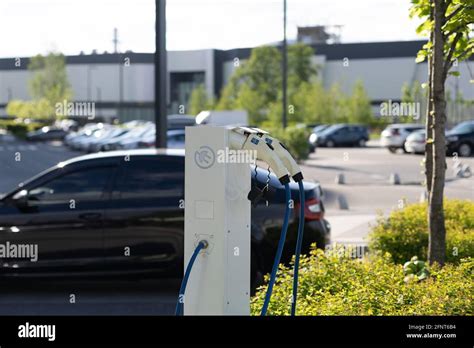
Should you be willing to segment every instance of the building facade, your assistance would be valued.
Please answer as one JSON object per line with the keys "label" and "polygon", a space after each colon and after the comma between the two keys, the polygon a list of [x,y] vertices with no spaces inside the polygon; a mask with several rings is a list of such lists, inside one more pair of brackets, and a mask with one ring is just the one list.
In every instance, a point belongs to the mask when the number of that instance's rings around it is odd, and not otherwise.
{"label": "building facade", "polygon": [[[329,87],[334,83],[338,83],[343,92],[350,93],[355,81],[362,80],[377,116],[380,109],[380,104],[386,101],[400,101],[402,86],[416,81],[425,82],[427,75],[427,63],[415,64],[415,56],[425,41],[401,41],[393,42],[331,44],[314,44],[313,62],[319,65],[319,75],[325,87]],[[78,102],[94,102],[97,116],[108,117],[118,117],[123,121],[134,119],[152,120],[154,116],[154,54],[126,52],[115,54],[110,53],[72,56],[66,56],[67,72],[74,95],[74,100]],[[212,49],[188,51],[168,51],[168,97],[167,104],[169,113],[186,113],[188,101],[192,90],[200,84],[204,85],[209,96],[217,98],[221,90],[237,67],[236,62],[248,59],[252,48],[242,48],[230,50],[218,50]],[[0,116],[6,115],[5,108],[9,100],[16,99],[29,100],[28,83],[32,73],[27,69],[29,58],[2,58],[0,62]],[[456,68],[461,72],[461,77],[449,77],[447,88],[461,93],[466,100],[474,100],[474,89],[471,81],[474,64],[472,60],[468,62],[461,62]]]}

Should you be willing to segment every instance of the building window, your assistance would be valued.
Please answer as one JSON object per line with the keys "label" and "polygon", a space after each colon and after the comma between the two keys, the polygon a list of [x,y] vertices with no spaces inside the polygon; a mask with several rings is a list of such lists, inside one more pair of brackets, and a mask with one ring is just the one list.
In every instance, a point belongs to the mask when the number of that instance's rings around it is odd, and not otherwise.
{"label": "building window", "polygon": [[205,73],[201,71],[197,72],[174,72],[170,73],[170,108],[169,113],[174,114],[179,113],[179,106],[183,105],[187,108],[190,97],[193,90],[195,88],[201,84],[204,84]]}

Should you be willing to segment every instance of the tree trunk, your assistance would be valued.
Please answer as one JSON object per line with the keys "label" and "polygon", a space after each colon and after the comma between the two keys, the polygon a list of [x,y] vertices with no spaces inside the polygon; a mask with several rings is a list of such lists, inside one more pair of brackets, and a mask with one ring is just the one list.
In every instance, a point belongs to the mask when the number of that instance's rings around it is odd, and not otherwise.
{"label": "tree trunk", "polygon": [[[426,139],[434,139],[433,126],[433,119],[432,115],[433,107],[433,98],[432,94],[433,88],[433,61],[430,56],[428,59],[428,92],[427,105],[425,125],[426,125]],[[428,197],[428,204],[430,198],[431,192],[431,188],[433,177],[433,142],[427,142],[425,148],[425,172],[426,186]],[[430,41],[433,42],[433,33],[430,33]]]}
{"label": "tree trunk", "polygon": [[433,49],[432,62],[433,66],[432,73],[433,123],[433,175],[431,185],[431,189],[428,214],[429,222],[429,238],[428,259],[430,264],[437,263],[444,266],[446,247],[446,236],[443,202],[446,162],[445,127],[446,115],[444,59],[444,39],[442,29],[444,23],[445,7],[443,0],[434,0],[434,16]]}

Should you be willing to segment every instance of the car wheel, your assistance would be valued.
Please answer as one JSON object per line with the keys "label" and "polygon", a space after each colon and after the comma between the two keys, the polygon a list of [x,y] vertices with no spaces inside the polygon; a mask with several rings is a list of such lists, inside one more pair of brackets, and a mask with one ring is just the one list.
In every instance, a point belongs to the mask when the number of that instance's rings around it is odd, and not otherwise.
{"label": "car wheel", "polygon": [[404,153],[408,153],[407,149],[405,147],[405,143],[402,147],[402,149]]}
{"label": "car wheel", "polygon": [[394,153],[396,153],[397,149],[396,147],[390,146],[388,148],[389,152]]}
{"label": "car wheel", "polygon": [[461,143],[459,147],[458,152],[461,157],[467,157],[471,156],[472,152],[472,149],[470,144],[466,143]]}
{"label": "car wheel", "polygon": [[331,148],[335,146],[335,145],[334,141],[330,140],[329,139],[326,143],[326,146]]}
{"label": "car wheel", "polygon": [[366,142],[365,139],[360,139],[358,143],[359,147],[364,147],[366,146]]}

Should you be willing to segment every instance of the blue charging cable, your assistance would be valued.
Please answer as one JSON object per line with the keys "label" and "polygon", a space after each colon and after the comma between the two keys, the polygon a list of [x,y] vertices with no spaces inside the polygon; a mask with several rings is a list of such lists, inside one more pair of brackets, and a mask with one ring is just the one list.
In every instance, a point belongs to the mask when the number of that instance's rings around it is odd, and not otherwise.
{"label": "blue charging cable", "polygon": [[265,316],[267,311],[270,300],[272,293],[273,287],[276,280],[276,276],[284,246],[285,243],[288,226],[290,211],[290,203],[291,197],[289,185],[287,182],[285,185],[285,196],[287,204],[285,210],[284,222],[282,228],[279,242],[277,252],[275,256],[273,267],[265,298],[261,313],[262,316]]}
{"label": "blue charging cable", "polygon": [[299,264],[302,244],[303,238],[304,229],[305,211],[305,195],[303,182],[302,180],[298,182],[300,198],[300,211],[299,220],[297,241],[296,245],[295,258],[294,270],[293,281],[293,291],[291,311],[291,315],[294,316],[296,313],[297,291],[298,289],[298,280]]}
{"label": "blue charging cable", "polygon": [[183,315],[183,304],[181,300],[184,297],[187,284],[192,268],[197,257],[200,251],[208,245],[206,241],[200,241],[196,247],[189,261],[182,281],[179,292],[178,300],[176,305],[175,314],[176,316],[180,316]]}

